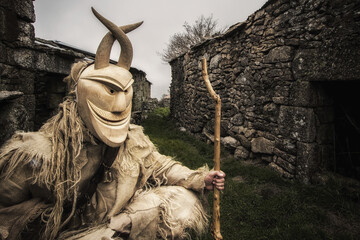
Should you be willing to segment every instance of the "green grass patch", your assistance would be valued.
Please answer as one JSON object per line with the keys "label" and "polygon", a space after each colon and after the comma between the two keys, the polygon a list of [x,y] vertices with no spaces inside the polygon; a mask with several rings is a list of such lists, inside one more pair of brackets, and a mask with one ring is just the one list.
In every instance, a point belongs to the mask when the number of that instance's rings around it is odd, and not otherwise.
{"label": "green grass patch", "polygon": [[[331,174],[327,176],[326,184],[320,185],[306,185],[302,183],[285,179],[272,170],[262,166],[245,163],[232,158],[230,154],[222,149],[222,170],[227,174],[226,181],[226,188],[221,197],[221,232],[225,240],[257,239],[360,239],[360,182],[339,177]],[[200,141],[184,132],[178,130],[168,116],[168,109],[158,109],[142,123],[146,133],[154,143],[162,154],[169,155],[191,168],[197,168],[205,164],[213,167],[213,146]],[[210,233],[195,239],[212,239]],[[210,193],[209,200],[209,207],[213,202]]]}

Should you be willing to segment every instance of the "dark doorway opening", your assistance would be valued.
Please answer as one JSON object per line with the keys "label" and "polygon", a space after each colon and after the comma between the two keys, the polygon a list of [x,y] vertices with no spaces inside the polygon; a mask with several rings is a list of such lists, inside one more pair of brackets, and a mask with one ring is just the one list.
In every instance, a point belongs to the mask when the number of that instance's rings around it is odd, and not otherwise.
{"label": "dark doorway opening", "polygon": [[63,81],[65,75],[61,74],[51,73],[44,73],[39,75],[35,82],[35,96],[36,100],[35,117],[34,130],[38,130],[45,122],[57,112],[59,104],[62,102],[66,94],[66,85]]}
{"label": "dark doorway opening", "polygon": [[360,180],[360,111],[359,107],[360,99],[360,82],[353,81],[353,82],[348,81],[346,82],[326,83],[326,88],[330,96],[333,100],[333,104],[335,116],[334,121],[334,152],[335,162],[330,165],[332,169],[331,170],[344,176],[354,178]]}

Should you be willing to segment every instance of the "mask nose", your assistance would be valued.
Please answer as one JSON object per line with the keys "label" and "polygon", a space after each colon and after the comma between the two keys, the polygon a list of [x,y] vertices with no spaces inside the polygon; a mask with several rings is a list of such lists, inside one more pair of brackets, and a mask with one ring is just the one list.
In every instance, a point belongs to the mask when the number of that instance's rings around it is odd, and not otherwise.
{"label": "mask nose", "polygon": [[116,95],[114,99],[113,105],[111,111],[114,112],[123,112],[126,108],[128,104],[127,103],[125,93],[121,91],[119,91]]}

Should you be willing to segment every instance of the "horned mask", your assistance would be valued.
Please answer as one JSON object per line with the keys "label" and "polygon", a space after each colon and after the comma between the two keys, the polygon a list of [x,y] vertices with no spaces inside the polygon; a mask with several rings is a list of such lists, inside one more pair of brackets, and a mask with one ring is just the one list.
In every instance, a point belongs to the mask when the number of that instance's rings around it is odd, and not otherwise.
{"label": "horned mask", "polygon": [[[92,8],[94,14],[110,31],[104,37],[100,43],[96,52],[95,63],[88,66],[81,72],[77,84],[76,93],[78,104],[78,111],[80,116],[91,133],[110,147],[119,147],[126,139],[130,122],[133,92],[132,85],[134,81],[132,75],[129,71],[133,55],[133,51],[131,43],[126,34],[140,26],[143,22],[119,27],[99,14],[96,10]],[[110,52],[115,39],[120,43],[121,52],[117,65],[110,64]]]}

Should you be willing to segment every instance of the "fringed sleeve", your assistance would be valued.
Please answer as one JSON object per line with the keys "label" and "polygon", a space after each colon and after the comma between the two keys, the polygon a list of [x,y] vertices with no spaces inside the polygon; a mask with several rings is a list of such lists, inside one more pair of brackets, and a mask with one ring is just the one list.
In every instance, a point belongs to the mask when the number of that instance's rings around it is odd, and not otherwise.
{"label": "fringed sleeve", "polygon": [[1,147],[0,152],[0,205],[5,206],[11,205],[29,199],[30,195],[29,185],[34,183],[37,178],[36,174],[39,174],[40,167],[44,161],[48,161],[51,157],[51,143],[47,138],[37,133],[17,133]]}
{"label": "fringed sleeve", "polygon": [[163,155],[155,151],[152,153],[152,157],[155,159],[154,170],[155,175],[159,177],[164,179],[164,184],[171,186],[181,186],[187,189],[190,189],[198,192],[202,192],[205,186],[204,177],[208,174],[209,170],[207,166],[204,166],[195,170],[190,169],[184,166],[179,162],[175,161],[171,158]]}
{"label": "fringed sleeve", "polygon": [[0,162],[1,178],[6,177],[10,177],[13,171],[20,165],[24,165],[29,164],[34,169],[39,169],[41,165],[45,162],[49,162],[51,158],[51,150],[52,152],[51,142],[48,138],[36,132],[22,133],[24,132],[18,132],[0,148]]}
{"label": "fringed sleeve", "polygon": [[142,160],[142,165],[145,170],[143,171],[144,175],[142,179],[144,185],[149,178],[153,185],[169,185],[180,186],[200,192],[202,192],[205,186],[204,179],[209,171],[207,165],[196,170],[192,170],[182,165],[180,162],[176,161],[170,157],[160,154],[148,138],[143,132],[141,127],[132,125],[131,131],[129,133],[129,137],[130,143],[134,142],[141,143],[136,145],[142,150],[137,150],[138,154]]}

